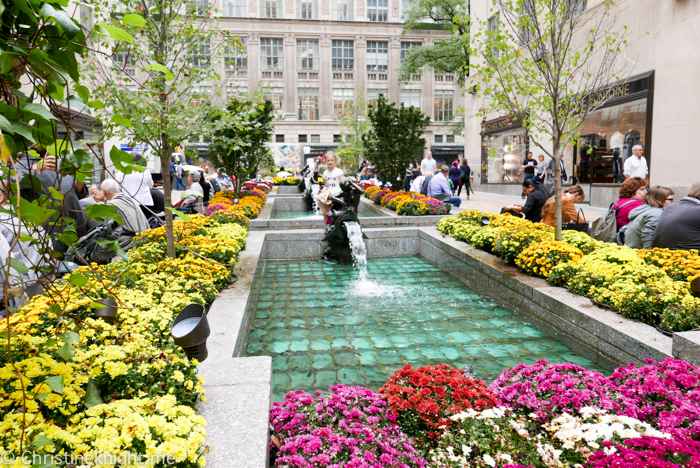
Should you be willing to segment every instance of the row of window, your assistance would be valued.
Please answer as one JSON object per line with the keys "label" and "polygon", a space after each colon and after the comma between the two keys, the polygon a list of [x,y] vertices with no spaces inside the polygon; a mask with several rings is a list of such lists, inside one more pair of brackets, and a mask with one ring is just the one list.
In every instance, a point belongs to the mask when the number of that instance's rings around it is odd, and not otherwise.
{"label": "row of window", "polygon": [[[280,71],[284,70],[284,41],[280,38],[260,38],[260,50],[261,70],[273,70]],[[296,71],[320,71],[320,61],[319,40],[307,39],[298,39],[296,45]],[[331,66],[333,71],[347,72],[355,70],[354,40],[332,40],[331,49]],[[368,72],[387,72],[389,64],[389,41],[366,41],[366,68]],[[243,50],[231,47],[225,51],[225,63],[228,68],[248,69],[247,52],[247,39],[242,37]],[[402,42],[400,56],[402,62],[405,58],[409,49],[422,45],[416,42]]]}
{"label": "row of window", "polygon": [[[373,22],[389,22],[389,7],[388,0],[366,0],[367,20]],[[331,0],[331,19],[338,21],[354,21],[354,0]],[[319,0],[296,0],[296,19],[319,19]],[[283,0],[260,0],[260,18],[284,18]],[[222,13],[223,17],[246,17],[246,0],[223,0]],[[196,0],[189,5],[203,14],[209,10],[209,0]],[[409,5],[409,0],[402,0],[402,5],[404,12]]]}
{"label": "row of window", "polygon": [[[297,88],[297,116],[299,120],[319,120],[319,88]],[[436,90],[434,93],[433,120],[442,122],[451,120],[453,116],[454,100],[454,92],[450,90]],[[339,119],[346,114],[354,97],[354,90],[350,88],[334,88],[332,91],[333,115],[335,119]],[[401,90],[400,103],[407,107],[422,108],[421,101],[421,90]],[[273,103],[276,110],[283,109],[283,88],[270,88],[267,96]],[[369,104],[376,105],[380,95],[387,95],[389,91],[380,89],[368,89],[367,98]]]}
{"label": "row of window", "polygon": [[[320,143],[320,134],[299,134],[297,137],[297,143]],[[455,135],[447,135],[435,134],[434,137],[434,143],[440,143],[455,144]],[[281,143],[285,142],[285,134],[275,134],[275,142]],[[333,143],[340,143],[342,136],[339,134],[333,134]]]}

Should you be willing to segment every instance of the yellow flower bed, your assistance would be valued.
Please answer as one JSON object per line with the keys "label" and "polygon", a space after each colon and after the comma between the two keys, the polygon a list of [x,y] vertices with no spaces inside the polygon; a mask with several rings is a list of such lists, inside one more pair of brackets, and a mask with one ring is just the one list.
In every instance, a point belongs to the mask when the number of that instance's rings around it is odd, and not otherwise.
{"label": "yellow flower bed", "polygon": [[285,178],[279,177],[273,177],[273,184],[276,185],[289,185],[287,186],[294,185],[298,185],[300,181],[300,178],[290,176]]}
{"label": "yellow flower bed", "polygon": [[690,295],[689,281],[700,276],[700,256],[697,251],[672,251],[664,249],[639,250],[598,241],[583,233],[575,231],[564,231],[562,243],[553,241],[553,228],[540,223],[533,223],[514,216],[488,213],[475,210],[465,210],[456,216],[444,218],[438,222],[437,228],[445,234],[484,250],[495,253],[508,262],[512,262],[527,273],[544,277],[553,285],[567,288],[570,292],[588,297],[597,303],[614,308],[623,315],[653,325],[661,324],[676,331],[700,327],[700,302]]}
{"label": "yellow flower bed", "polygon": [[[198,215],[187,221],[174,221],[177,259],[166,257],[165,228],[150,230],[138,236],[127,261],[81,267],[76,271],[87,280],[69,283],[69,275],[49,295],[37,296],[10,318],[12,337],[12,362],[8,362],[6,353],[0,356],[0,450],[17,455],[27,450],[57,457],[103,457],[103,463],[94,466],[137,466],[117,463],[119,456],[138,461],[138,455],[154,457],[150,466],[194,467],[204,465],[205,422],[193,409],[196,403],[204,400],[202,378],[197,375],[198,361],[187,359],[183,351],[171,343],[170,330],[174,316],[190,302],[210,303],[229,282],[237,254],[245,247],[247,229],[234,220],[224,224],[213,217]],[[119,305],[119,316],[114,325],[92,318],[94,299],[114,297]],[[261,203],[251,200],[246,205],[259,210]],[[11,466],[25,466],[20,461]]]}

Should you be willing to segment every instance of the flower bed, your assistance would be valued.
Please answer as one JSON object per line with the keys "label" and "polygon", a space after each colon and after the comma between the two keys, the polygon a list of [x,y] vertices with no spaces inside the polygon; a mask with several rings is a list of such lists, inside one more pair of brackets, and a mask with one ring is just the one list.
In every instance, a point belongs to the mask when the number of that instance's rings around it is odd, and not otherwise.
{"label": "flower bed", "polygon": [[[584,233],[564,230],[562,243],[554,241],[553,229],[543,224],[530,222],[518,217],[471,210],[464,211],[453,217],[443,218],[437,225],[441,232],[498,256],[529,274],[546,278],[550,284],[564,287],[572,293],[588,297],[597,303],[613,308],[623,315],[656,326],[660,324],[672,331],[683,331],[700,327],[700,300],[690,295],[689,282],[700,275],[700,256],[697,251],[673,251],[665,249],[639,250],[598,241]],[[484,226],[481,220],[486,217],[490,222]]]}
{"label": "flower bed", "polygon": [[429,215],[441,215],[448,214],[451,208],[451,204],[442,202],[424,195],[402,191],[393,191],[389,189],[383,189],[377,186],[369,185],[365,189],[365,197],[374,203],[385,207],[397,212],[400,215],[416,216]]}
{"label": "flower bed", "polygon": [[[188,303],[210,304],[230,282],[232,269],[239,251],[245,247],[247,228],[242,218],[245,208],[214,210],[211,216],[193,216],[190,221],[174,221],[177,259],[166,257],[165,228],[152,229],[137,236],[126,260],[106,265],[83,266],[76,271],[84,276],[67,275],[50,296],[37,296],[10,318],[12,362],[4,352],[0,358],[0,436],[3,452],[17,456],[24,451],[64,457],[54,466],[63,467],[71,464],[68,457],[127,456],[161,456],[152,466],[196,467],[204,465],[205,421],[194,412],[195,403],[204,400],[201,377],[197,375],[198,361],[187,359],[183,351],[172,342],[170,330],[174,316]],[[92,308],[99,306],[93,301],[106,298],[117,299],[119,314],[113,326],[92,316]],[[3,319],[3,344],[7,344],[6,323]],[[127,466],[108,461],[103,466]],[[229,213],[217,218],[216,213]]]}
{"label": "flower bed", "polygon": [[[310,395],[299,390],[286,394],[284,403],[276,403],[271,412],[271,422],[274,429],[273,448],[277,455],[274,466],[281,467],[331,466],[336,467],[502,467],[516,468],[634,466],[672,467],[677,466],[698,467],[700,427],[699,370],[685,362],[669,358],[662,362],[649,361],[641,366],[631,365],[619,368],[610,377],[570,364],[552,364],[542,361],[505,370],[487,389],[483,382],[465,377],[463,371],[442,365],[415,369],[408,365],[395,373],[378,393],[360,387],[330,386],[330,392]],[[418,439],[422,435],[430,442]]]}
{"label": "flower bed", "polygon": [[257,181],[248,181],[243,184],[243,190],[252,190],[254,189],[262,191],[264,194],[268,194],[273,187],[273,183],[269,181]]}
{"label": "flower bed", "polygon": [[276,186],[291,186],[298,185],[300,181],[300,178],[291,176],[285,178],[279,177],[273,177],[273,184]]}
{"label": "flower bed", "polygon": [[[235,217],[239,218],[239,223],[247,225],[247,220],[257,218],[267,198],[263,191],[255,190],[245,190],[241,192],[241,197],[237,204],[234,203],[235,197],[235,192],[227,190],[219,191],[213,196],[205,210],[206,215],[218,217],[217,220],[222,220]],[[228,213],[220,213],[223,211],[237,213],[238,217]]]}

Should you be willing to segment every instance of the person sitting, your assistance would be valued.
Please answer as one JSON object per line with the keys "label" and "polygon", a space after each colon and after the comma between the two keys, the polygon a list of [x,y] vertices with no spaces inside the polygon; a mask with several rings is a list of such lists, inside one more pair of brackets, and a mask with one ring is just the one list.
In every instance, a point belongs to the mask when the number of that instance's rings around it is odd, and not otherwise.
{"label": "person sitting", "polygon": [[440,170],[439,174],[431,178],[428,188],[428,196],[443,202],[448,202],[457,207],[461,206],[461,198],[459,197],[453,196],[447,182],[450,169],[446,166],[443,166]]}
{"label": "person sitting", "polygon": [[134,234],[133,235],[146,231],[149,227],[147,220],[140,208],[140,205],[132,198],[121,193],[120,187],[116,180],[108,179],[101,184],[101,188],[105,195],[107,205],[115,206],[117,212],[121,217],[124,223],[123,227]]}
{"label": "person sitting", "polygon": [[[200,197],[204,197],[204,190],[201,184],[199,183],[201,179],[201,173],[198,171],[189,171],[187,179],[189,188],[185,192],[191,191],[198,192]],[[184,193],[183,196],[184,199]]]}
{"label": "person sitting", "polygon": [[88,191],[90,196],[79,200],[80,204],[83,209],[90,205],[104,203],[105,199],[104,194],[101,189],[100,183],[92,183],[90,186]]}
{"label": "person sitting", "polygon": [[[134,199],[140,207],[147,219],[150,215],[149,210],[145,207],[153,207],[153,201],[150,191],[154,185],[152,176],[150,170],[147,169],[143,172],[133,171],[129,174],[125,174],[119,171],[115,171],[114,178],[120,185],[122,194],[130,197]],[[140,155],[136,154],[133,157],[134,164],[138,164],[142,158]]]}
{"label": "person sitting", "polygon": [[233,184],[230,178],[220,168],[216,168],[216,176],[212,178],[217,181],[222,190],[233,190]]}
{"label": "person sitting", "polygon": [[613,205],[613,209],[617,210],[616,217],[618,230],[630,223],[629,215],[632,210],[643,205],[645,203],[642,201],[647,193],[647,183],[643,178],[636,177],[625,180],[619,190],[619,199]]}
{"label": "person sitting", "polygon": [[630,222],[627,226],[624,237],[624,245],[634,248],[641,249],[651,249],[653,245],[654,232],[665,207],[674,202],[674,192],[669,188],[658,186],[654,186],[649,189],[643,200],[645,204],[632,210],[629,215]]}
{"label": "person sitting", "polygon": [[656,227],[653,240],[653,247],[666,248],[676,250],[700,249],[700,182],[696,182],[690,188],[686,197],[682,198],[679,202],[671,204],[664,209]]}
{"label": "person sitting", "polygon": [[504,208],[505,211],[514,211],[524,213],[525,219],[536,223],[541,221],[542,217],[541,212],[549,196],[543,184],[537,184],[530,178],[526,178],[522,184],[523,190],[527,198],[525,205],[512,204]]}
{"label": "person sitting", "polygon": [[417,175],[413,180],[410,186],[409,192],[410,191],[411,192],[420,193],[425,177],[424,175]]}
{"label": "person sitting", "polygon": [[[583,201],[585,198],[584,190],[578,186],[573,186],[563,191],[561,200],[562,206],[562,223],[578,222],[579,218],[575,203]],[[555,226],[555,197],[551,196],[545,203],[542,209],[541,214],[542,218],[541,222],[550,226]]]}

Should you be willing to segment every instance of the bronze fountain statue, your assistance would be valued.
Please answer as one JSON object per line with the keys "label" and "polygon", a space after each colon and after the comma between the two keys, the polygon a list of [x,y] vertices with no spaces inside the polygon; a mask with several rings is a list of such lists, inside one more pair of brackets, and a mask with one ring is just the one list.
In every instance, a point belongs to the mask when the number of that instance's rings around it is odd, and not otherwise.
{"label": "bronze fountain statue", "polygon": [[324,251],[323,256],[323,260],[327,261],[346,262],[352,262],[352,254],[347,229],[344,223],[349,221],[359,223],[358,214],[358,210],[361,197],[364,192],[362,188],[352,181],[345,179],[340,182],[341,193],[338,197],[332,196],[330,198],[333,203],[332,208],[329,214],[331,217],[331,223],[326,226],[326,234],[323,240],[328,242],[328,245]]}

